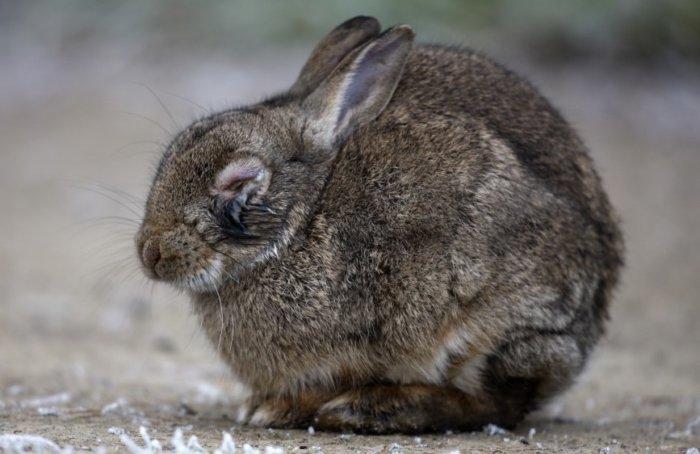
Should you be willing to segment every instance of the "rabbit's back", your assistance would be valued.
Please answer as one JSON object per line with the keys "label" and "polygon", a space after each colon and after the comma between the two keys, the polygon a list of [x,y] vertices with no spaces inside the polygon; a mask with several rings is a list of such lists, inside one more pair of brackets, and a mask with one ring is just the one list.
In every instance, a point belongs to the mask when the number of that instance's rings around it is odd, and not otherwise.
{"label": "rabbit's back", "polygon": [[585,147],[577,135],[554,107],[525,79],[483,55],[467,49],[438,45],[421,45],[416,47],[406,67],[406,71],[394,97],[394,104],[402,109],[402,115],[408,114],[417,123],[429,123],[435,114],[471,120],[481,124],[511,149],[522,166],[554,192],[562,195],[586,209],[600,209],[600,185]]}
{"label": "rabbit's back", "polygon": [[443,227],[450,233],[459,225],[482,223],[482,217],[505,217],[502,221],[509,225],[525,215],[524,225],[502,232],[501,242],[521,230],[538,230],[538,223],[571,225],[572,230],[556,232],[568,242],[595,253],[598,267],[614,283],[621,260],[622,241],[615,216],[584,144],[555,108],[526,80],[484,56],[467,49],[437,45],[419,45],[413,50],[392,100],[378,119],[352,136],[339,157],[326,201],[346,214],[355,210],[366,213],[362,219],[379,225],[383,232],[434,236]]}
{"label": "rabbit's back", "polygon": [[[611,208],[584,145],[556,110],[528,82],[485,57],[467,50],[432,45],[415,48],[392,100],[377,121],[353,134],[339,156],[321,204],[324,227],[332,226],[332,256],[338,268],[352,272],[345,275],[337,297],[349,311],[346,319],[358,317],[357,324],[366,327],[369,320],[378,320],[380,355],[399,365],[422,355],[429,361],[412,370],[418,374],[441,366],[434,362],[440,346],[468,331],[470,341],[450,341],[458,347],[495,351],[508,335],[530,329],[564,331],[576,338],[584,357],[602,332],[610,292],[616,281],[621,259],[621,239]],[[403,367],[389,375],[413,379],[410,371]]]}

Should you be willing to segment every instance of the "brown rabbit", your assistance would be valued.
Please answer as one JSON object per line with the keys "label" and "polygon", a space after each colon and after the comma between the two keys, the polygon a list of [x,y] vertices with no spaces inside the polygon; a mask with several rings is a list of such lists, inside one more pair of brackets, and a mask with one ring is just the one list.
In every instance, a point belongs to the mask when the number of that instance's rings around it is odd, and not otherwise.
{"label": "brown rabbit", "polygon": [[179,134],[167,148],[155,177],[136,245],[147,274],[187,290],[210,338],[235,375],[252,391],[244,422],[266,426],[303,427],[376,433],[477,429],[490,422],[511,428],[529,411],[568,387],[580,371],[603,330],[609,301],[621,264],[622,239],[609,203],[584,145],[553,107],[527,81],[471,50],[437,45],[413,45],[414,33],[407,25],[396,26],[381,33],[377,20],[360,16],[343,23],[319,43],[291,90],[252,106],[228,110],[197,121]]}

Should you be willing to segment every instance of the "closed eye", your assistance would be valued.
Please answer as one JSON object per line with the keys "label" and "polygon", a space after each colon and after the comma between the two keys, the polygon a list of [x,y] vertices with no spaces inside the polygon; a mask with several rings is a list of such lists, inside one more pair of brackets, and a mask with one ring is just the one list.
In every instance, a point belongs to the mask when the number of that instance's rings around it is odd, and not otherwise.
{"label": "closed eye", "polygon": [[255,203],[248,200],[242,202],[236,197],[227,197],[223,195],[217,195],[213,197],[210,209],[223,233],[229,238],[240,240],[261,238],[269,236],[278,230],[282,223],[281,218],[276,211],[263,201]]}
{"label": "closed eye", "polygon": [[216,195],[212,200],[210,210],[216,219],[219,226],[227,237],[240,238],[247,238],[252,236],[246,226],[242,217],[243,206],[237,197],[227,197],[223,195]]}

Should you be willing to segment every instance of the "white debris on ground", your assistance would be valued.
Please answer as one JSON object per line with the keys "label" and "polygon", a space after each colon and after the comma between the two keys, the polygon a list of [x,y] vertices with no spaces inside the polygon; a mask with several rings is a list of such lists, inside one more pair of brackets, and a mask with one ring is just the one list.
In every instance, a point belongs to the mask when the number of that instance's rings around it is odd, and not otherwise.
{"label": "white debris on ground", "polygon": [[71,399],[71,394],[67,392],[63,392],[47,396],[44,396],[26,399],[20,402],[20,406],[24,408],[47,407],[62,404],[68,403]]}
{"label": "white debris on ground", "polygon": [[54,442],[41,436],[16,434],[4,434],[0,436],[0,451],[9,454],[17,454],[24,453],[28,450],[38,453],[48,453],[69,454],[73,453],[72,447],[61,448]]}
{"label": "white debris on ground", "polygon": [[190,436],[186,444],[184,441],[183,431],[179,428],[177,428],[172,438],[171,439],[171,443],[174,447],[176,453],[203,453],[207,451],[200,445],[198,438],[194,435]]}
{"label": "white debris on ground", "polygon": [[535,428],[534,427],[529,429],[527,438],[531,441],[533,439],[537,432]]}
{"label": "white debris on ground", "polygon": [[108,433],[115,435],[122,435],[125,433],[124,429],[123,429],[119,427],[111,427],[108,429]]}
{"label": "white debris on ground", "polygon": [[228,432],[224,432],[222,442],[220,447],[214,451],[214,454],[225,454],[234,453],[236,449],[235,443],[232,437]]}
{"label": "white debris on ground", "polygon": [[[110,433],[119,434],[121,442],[131,454],[153,454],[163,452],[163,445],[156,439],[150,437],[146,428],[142,426],[138,429],[144,446],[142,446],[119,428],[110,428]],[[183,432],[181,428],[177,428],[169,442],[177,454],[208,454],[210,451],[201,445],[196,435],[191,435],[186,442]],[[232,436],[225,431],[222,435],[222,441],[219,447],[214,450],[212,454],[233,454],[238,450]],[[282,454],[286,451],[283,448],[275,446],[266,446],[262,450],[246,443],[241,446],[243,454]]]}
{"label": "white debris on ground", "polygon": [[489,436],[497,436],[506,435],[507,431],[504,429],[494,424],[487,424],[483,429],[484,432]]}
{"label": "white debris on ground", "polygon": [[37,409],[37,413],[42,416],[58,416],[59,414],[59,409],[56,407],[38,407]]}
{"label": "white debris on ground", "polygon": [[229,397],[225,391],[216,386],[206,382],[198,382],[195,387],[195,394],[193,399],[195,403],[203,405],[229,404]]}
{"label": "white debris on ground", "polygon": [[117,400],[102,407],[100,412],[102,416],[109,416],[114,415],[123,418],[130,418],[131,422],[136,425],[149,425],[144,413],[132,407],[125,398],[119,397]]}
{"label": "white debris on ground", "polygon": [[396,443],[391,443],[388,448],[390,453],[403,453],[403,448],[400,444]]}
{"label": "white debris on ground", "polygon": [[413,440],[417,447],[427,447],[427,443],[424,443],[424,440],[420,437],[416,436]]}
{"label": "white debris on ground", "polygon": [[149,454],[162,452],[162,447],[159,440],[151,439],[145,427],[141,425],[139,432],[144,443],[143,447],[139,446],[130,436],[125,433],[119,436],[120,440],[132,454]]}
{"label": "white debris on ground", "polygon": [[668,435],[668,437],[673,438],[687,438],[700,433],[700,415],[687,424],[684,430],[680,431],[673,432]]}
{"label": "white debris on ground", "polygon": [[128,402],[124,397],[116,399],[116,401],[106,405],[101,409],[101,415],[105,415],[116,412],[123,409],[128,406]]}
{"label": "white debris on ground", "polygon": [[693,447],[686,450],[685,454],[700,454],[700,450],[697,449],[699,448]]}
{"label": "white debris on ground", "polygon": [[11,397],[17,396],[26,392],[27,390],[26,388],[20,385],[11,385],[5,391],[8,396],[13,396]]}
{"label": "white debris on ground", "polygon": [[313,435],[312,436],[315,434],[315,430],[313,426],[309,426],[307,430],[309,435]]}

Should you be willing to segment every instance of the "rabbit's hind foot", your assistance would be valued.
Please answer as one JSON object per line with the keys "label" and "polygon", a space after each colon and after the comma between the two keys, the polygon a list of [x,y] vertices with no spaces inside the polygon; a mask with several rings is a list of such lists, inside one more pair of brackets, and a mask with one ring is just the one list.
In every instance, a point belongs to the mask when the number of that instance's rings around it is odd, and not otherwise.
{"label": "rabbit's hind foot", "polygon": [[455,430],[463,431],[480,429],[489,422],[499,420],[498,410],[491,399],[475,397],[464,393],[455,388],[423,384],[403,385],[382,384],[367,386],[349,391],[324,404],[318,411],[314,419],[314,426],[320,430],[377,434],[388,433],[416,433]]}

